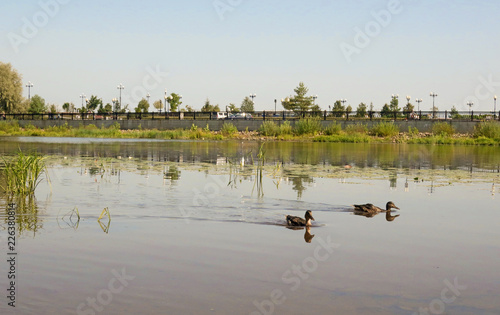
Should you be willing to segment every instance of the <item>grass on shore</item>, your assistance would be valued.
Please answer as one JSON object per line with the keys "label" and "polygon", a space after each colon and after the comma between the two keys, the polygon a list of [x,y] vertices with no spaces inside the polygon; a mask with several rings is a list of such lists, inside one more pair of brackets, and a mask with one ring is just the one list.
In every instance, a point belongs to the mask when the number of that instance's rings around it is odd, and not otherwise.
{"label": "grass on shore", "polygon": [[111,138],[154,139],[177,140],[223,140],[232,139],[298,141],[306,141],[348,143],[398,143],[423,144],[474,145],[500,145],[500,124],[493,122],[480,123],[476,126],[472,135],[457,134],[452,126],[445,122],[440,122],[433,125],[432,133],[421,133],[414,127],[409,127],[409,131],[401,132],[396,124],[389,122],[382,122],[369,129],[363,124],[350,125],[343,129],[340,124],[335,122],[323,129],[318,119],[305,119],[298,121],[293,128],[287,120],[279,125],[273,121],[265,121],[257,132],[239,132],[232,123],[225,122],[221,131],[210,131],[208,125],[202,128],[193,123],[190,129],[160,130],[154,129],[144,130],[140,127],[136,130],[121,130],[118,122],[107,128],[99,128],[95,125],[79,126],[79,128],[72,128],[66,124],[42,129],[29,125],[22,129],[16,121],[0,121],[0,136],[35,136],[60,137]]}

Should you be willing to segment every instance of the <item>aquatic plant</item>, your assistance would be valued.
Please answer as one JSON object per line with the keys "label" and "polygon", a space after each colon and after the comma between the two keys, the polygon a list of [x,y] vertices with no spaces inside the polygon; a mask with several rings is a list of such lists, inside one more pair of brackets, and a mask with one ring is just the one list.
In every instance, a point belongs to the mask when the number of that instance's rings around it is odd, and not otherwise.
{"label": "aquatic plant", "polygon": [[261,125],[258,131],[261,135],[266,136],[276,136],[280,133],[280,129],[278,125],[273,121],[264,121]]}
{"label": "aquatic plant", "polygon": [[4,170],[6,185],[4,189],[8,194],[22,196],[26,197],[26,196],[34,194],[37,187],[42,180],[43,173],[50,183],[45,163],[45,158],[35,152],[26,155],[21,151],[19,151],[17,157],[12,160],[3,159],[4,165]]}
{"label": "aquatic plant", "polygon": [[341,125],[336,122],[333,123],[327,126],[324,130],[324,134],[327,135],[333,135],[340,134],[342,130],[342,129]]}
{"label": "aquatic plant", "polygon": [[366,134],[368,133],[368,129],[366,125],[360,124],[350,124],[352,125],[348,125],[343,131],[350,135],[357,134]]}

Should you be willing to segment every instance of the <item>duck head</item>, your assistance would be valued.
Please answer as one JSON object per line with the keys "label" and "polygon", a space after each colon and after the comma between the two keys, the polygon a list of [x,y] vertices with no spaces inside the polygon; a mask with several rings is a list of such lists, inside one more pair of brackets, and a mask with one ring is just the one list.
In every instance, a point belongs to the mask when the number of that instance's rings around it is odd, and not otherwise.
{"label": "duck head", "polygon": [[392,201],[389,201],[386,205],[386,210],[397,209],[399,210],[400,209],[396,206],[395,205]]}
{"label": "duck head", "polygon": [[312,215],[312,211],[311,210],[307,210],[305,214],[306,226],[310,226],[311,224],[311,220],[315,220]]}

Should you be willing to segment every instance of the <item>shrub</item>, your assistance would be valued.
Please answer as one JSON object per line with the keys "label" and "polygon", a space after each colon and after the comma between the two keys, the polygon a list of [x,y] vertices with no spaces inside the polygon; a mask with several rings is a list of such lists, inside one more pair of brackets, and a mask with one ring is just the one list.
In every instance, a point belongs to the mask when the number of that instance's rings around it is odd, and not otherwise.
{"label": "shrub", "polygon": [[318,118],[305,118],[307,119],[302,119],[296,122],[295,127],[295,133],[298,135],[311,134],[315,134],[322,130],[321,124]]}
{"label": "shrub", "polygon": [[264,121],[261,125],[258,131],[259,131],[260,134],[264,136],[277,136],[280,132],[280,127],[273,121]]}
{"label": "shrub", "polygon": [[335,122],[327,126],[324,130],[325,135],[332,135],[341,134],[339,133],[343,130],[342,129],[341,125]]}
{"label": "shrub", "polygon": [[474,129],[474,136],[478,138],[483,137],[493,139],[500,139],[500,124],[495,122],[484,122],[486,123],[481,123],[475,126]]}
{"label": "shrub", "polygon": [[222,134],[225,136],[231,136],[237,133],[238,131],[236,127],[231,123],[225,122],[222,127],[221,130]]}
{"label": "shrub", "polygon": [[409,126],[408,134],[411,136],[418,136],[419,132],[418,128]]}
{"label": "shrub", "polygon": [[344,131],[348,134],[352,135],[353,134],[367,134],[368,132],[368,127],[367,129],[366,125],[360,124],[355,124],[353,125],[348,125],[345,129]]}
{"label": "shrub", "polygon": [[293,130],[292,126],[291,126],[289,121],[284,121],[279,127],[279,134],[282,135],[288,135],[292,134]]}
{"label": "shrub", "polygon": [[382,137],[390,137],[398,135],[399,131],[399,129],[394,123],[388,122],[381,122],[371,128],[370,133],[375,136]]}
{"label": "shrub", "polygon": [[434,123],[432,129],[432,133],[435,135],[446,136],[450,136],[454,134],[455,134],[455,129],[452,125],[445,122],[436,122],[438,123]]}
{"label": "shrub", "polygon": [[2,131],[6,133],[10,133],[19,131],[20,128],[18,122],[16,121],[0,121],[0,131]]}

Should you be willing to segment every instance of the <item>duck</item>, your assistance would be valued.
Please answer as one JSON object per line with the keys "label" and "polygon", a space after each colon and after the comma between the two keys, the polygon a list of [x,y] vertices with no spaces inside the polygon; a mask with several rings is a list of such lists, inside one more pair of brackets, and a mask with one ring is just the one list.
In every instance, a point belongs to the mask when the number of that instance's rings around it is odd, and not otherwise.
{"label": "duck", "polygon": [[304,219],[300,217],[288,215],[286,216],[287,226],[311,226],[311,220],[315,220],[312,215],[312,214],[311,210],[307,210],[305,213],[305,219]]}
{"label": "duck", "polygon": [[355,211],[366,213],[373,213],[386,212],[391,211],[391,209],[399,209],[392,201],[388,201],[386,205],[386,209],[385,210],[374,205],[370,203],[366,204],[358,205],[354,205]]}

